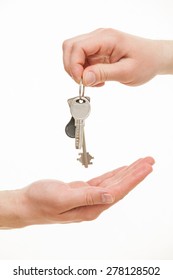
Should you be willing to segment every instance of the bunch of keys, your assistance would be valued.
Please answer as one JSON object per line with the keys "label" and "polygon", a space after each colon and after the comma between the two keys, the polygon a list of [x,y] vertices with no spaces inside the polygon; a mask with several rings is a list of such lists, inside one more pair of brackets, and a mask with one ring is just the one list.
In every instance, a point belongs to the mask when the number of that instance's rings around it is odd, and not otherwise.
{"label": "bunch of keys", "polygon": [[90,103],[90,98],[84,96],[85,87],[83,85],[82,80],[80,81],[79,90],[79,96],[69,99],[68,98],[68,102],[70,109],[71,115],[72,115],[71,119],[67,125],[66,124],[65,130],[66,134],[71,138],[75,138],[75,148],[77,149],[81,149],[82,147],[82,152],[78,154],[81,156],[76,160],[78,160],[87,168],[89,164],[92,164],[91,160],[94,158],[87,152],[86,145],[84,128],[85,124],[85,119],[89,116],[91,108]]}

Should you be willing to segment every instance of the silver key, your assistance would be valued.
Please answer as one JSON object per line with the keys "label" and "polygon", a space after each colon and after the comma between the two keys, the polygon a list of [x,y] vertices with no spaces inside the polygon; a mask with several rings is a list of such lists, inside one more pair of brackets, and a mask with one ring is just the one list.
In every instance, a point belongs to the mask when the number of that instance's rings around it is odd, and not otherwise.
{"label": "silver key", "polygon": [[75,133],[75,145],[76,149],[81,149],[83,144],[83,134],[85,122],[85,120],[89,115],[91,109],[90,106],[90,99],[85,97],[78,96],[78,97],[73,98],[68,100],[68,101],[70,108],[71,114],[75,120],[75,128],[76,126]]}
{"label": "silver key", "polygon": [[90,163],[91,164],[92,164],[91,160],[94,158],[95,157],[93,157],[87,152],[85,138],[85,134],[83,129],[83,142],[82,149],[82,153],[79,153],[80,157],[81,158],[76,159],[79,160],[85,167],[86,169]]}

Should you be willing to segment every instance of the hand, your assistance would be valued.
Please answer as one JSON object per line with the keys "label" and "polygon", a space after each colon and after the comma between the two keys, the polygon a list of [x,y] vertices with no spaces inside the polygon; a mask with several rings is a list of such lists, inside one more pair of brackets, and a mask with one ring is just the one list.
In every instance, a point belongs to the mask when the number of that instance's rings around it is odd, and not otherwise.
{"label": "hand", "polygon": [[4,191],[0,193],[0,228],[14,228],[37,224],[42,224],[65,223],[86,221],[95,219],[105,210],[116,203],[126,195],[152,171],[152,166],[154,162],[153,158],[147,157],[148,158],[140,159],[128,166],[123,167],[107,173],[96,178],[92,179],[87,182],[78,181],[76,182],[66,183],[54,180],[44,180],[36,182],[22,189],[14,191]]}
{"label": "hand", "polygon": [[140,85],[148,81],[158,74],[173,74],[173,41],[153,40],[141,38],[112,29],[104,29],[102,28],[87,34],[81,35],[64,41],[63,46],[63,56],[64,68],[78,84],[83,76],[83,84],[87,86],[100,86],[104,85],[105,81],[117,81],[130,86],[135,86]]}

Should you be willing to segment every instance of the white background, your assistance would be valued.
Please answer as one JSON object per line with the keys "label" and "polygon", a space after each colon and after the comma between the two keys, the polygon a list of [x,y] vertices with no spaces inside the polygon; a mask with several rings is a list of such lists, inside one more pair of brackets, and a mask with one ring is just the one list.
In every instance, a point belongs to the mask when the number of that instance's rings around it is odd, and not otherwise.
{"label": "white background", "polygon": [[173,222],[172,218],[173,210],[172,198],[173,192],[173,127],[172,123],[173,117],[173,76],[159,76],[141,87],[129,87],[113,82],[109,82],[102,88],[86,88],[86,94],[91,97],[92,112],[86,123],[86,134],[88,150],[95,157],[93,165],[87,169],[83,168],[77,160],[77,152],[74,148],[74,141],[65,135],[64,128],[70,117],[67,99],[78,95],[78,86],[66,73],[63,68],[62,57],[62,42],[67,38],[91,31],[100,27],[110,27],[141,36],[156,39],[173,39],[173,2],[169,0],[147,0],[143,1],[131,0],[84,1],[29,0],[0,0],[0,190],[21,188],[36,180],[46,178],[57,179],[65,181],[86,180],[123,165],[129,164],[139,158],[150,155],[154,157],[156,161],[153,173],[132,192],[125,198],[94,221],[77,224],[36,226],[20,229],[0,232],[0,259],[82,259],[173,259]]}

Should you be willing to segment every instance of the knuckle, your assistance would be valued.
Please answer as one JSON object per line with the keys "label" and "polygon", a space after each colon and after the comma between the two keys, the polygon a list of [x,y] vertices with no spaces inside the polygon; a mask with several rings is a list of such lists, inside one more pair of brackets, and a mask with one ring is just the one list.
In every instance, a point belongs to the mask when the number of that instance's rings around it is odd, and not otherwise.
{"label": "knuckle", "polygon": [[75,52],[79,53],[83,48],[83,42],[78,40],[79,41],[72,42],[74,43],[70,45],[70,46],[72,53],[76,53]]}
{"label": "knuckle", "polygon": [[111,34],[116,31],[112,28],[100,28],[96,30],[98,30],[98,32],[103,33],[103,36],[105,33],[106,36]]}
{"label": "knuckle", "polygon": [[88,205],[94,205],[95,204],[93,196],[92,197],[91,193],[88,192],[86,195],[86,199],[85,197],[86,201],[86,205],[90,206]]}
{"label": "knuckle", "polygon": [[101,65],[99,66],[95,66],[95,71],[94,72],[96,73],[97,77],[97,82],[98,80],[100,84],[101,83],[107,81],[109,77],[108,78],[108,73],[106,73],[105,69]]}
{"label": "knuckle", "polygon": [[105,28],[104,31],[106,34],[111,34],[116,31],[112,28]]}
{"label": "knuckle", "polygon": [[62,44],[62,46],[63,50],[70,49],[72,45],[71,41],[72,40],[69,39],[65,40]]}

